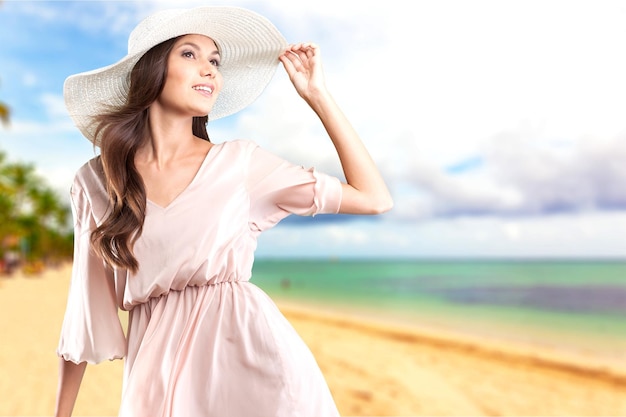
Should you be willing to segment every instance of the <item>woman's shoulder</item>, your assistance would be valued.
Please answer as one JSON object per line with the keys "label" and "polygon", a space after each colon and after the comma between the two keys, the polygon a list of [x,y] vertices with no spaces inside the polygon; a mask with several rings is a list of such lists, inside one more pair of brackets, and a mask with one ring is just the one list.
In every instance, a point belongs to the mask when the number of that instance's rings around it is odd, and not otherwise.
{"label": "woman's shoulder", "polygon": [[233,139],[222,143],[218,145],[222,148],[219,152],[228,156],[224,159],[230,160],[230,163],[245,164],[249,162],[255,151],[261,147],[254,141],[246,139]]}
{"label": "woman's shoulder", "polygon": [[224,143],[226,145],[231,149],[231,152],[235,152],[245,156],[250,157],[254,153],[256,158],[262,158],[267,155],[274,156],[274,154],[255,141],[247,139],[235,139]]}
{"label": "woman's shoulder", "polygon": [[104,173],[100,156],[96,156],[85,163],[76,171],[73,183],[73,188],[79,187],[85,191],[90,191],[94,190],[101,191],[105,190],[104,183]]}
{"label": "woman's shoulder", "polygon": [[257,143],[251,140],[247,139],[234,139],[221,144],[229,148],[233,151],[237,151],[242,152],[251,151],[258,147]]}

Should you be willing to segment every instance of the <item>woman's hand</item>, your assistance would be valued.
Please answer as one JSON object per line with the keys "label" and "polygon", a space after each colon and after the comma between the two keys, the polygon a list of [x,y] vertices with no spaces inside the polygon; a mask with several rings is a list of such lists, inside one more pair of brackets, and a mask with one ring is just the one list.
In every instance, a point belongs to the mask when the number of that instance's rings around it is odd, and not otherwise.
{"label": "woman's hand", "polygon": [[322,67],[320,50],[319,46],[313,43],[299,43],[290,45],[288,48],[279,58],[296,90],[301,97],[310,104],[313,100],[326,93],[325,81]]}

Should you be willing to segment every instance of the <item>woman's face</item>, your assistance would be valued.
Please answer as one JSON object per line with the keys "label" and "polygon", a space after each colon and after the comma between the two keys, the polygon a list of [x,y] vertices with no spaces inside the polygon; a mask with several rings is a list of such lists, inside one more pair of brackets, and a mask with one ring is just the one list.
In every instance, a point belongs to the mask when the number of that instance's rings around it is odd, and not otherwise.
{"label": "woman's face", "polygon": [[175,115],[199,117],[209,114],[215,103],[223,85],[223,78],[219,71],[220,59],[219,51],[211,38],[201,35],[186,35],[177,40],[168,57],[168,71],[164,86],[160,96],[153,105],[160,106],[163,111]]}

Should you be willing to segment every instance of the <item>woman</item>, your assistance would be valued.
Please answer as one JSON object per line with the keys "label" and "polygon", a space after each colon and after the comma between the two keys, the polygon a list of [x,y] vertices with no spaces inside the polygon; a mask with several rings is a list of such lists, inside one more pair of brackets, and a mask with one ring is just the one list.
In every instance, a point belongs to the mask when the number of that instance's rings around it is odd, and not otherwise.
{"label": "woman", "polygon": [[[289,214],[347,213],[372,214],[387,211],[392,205],[388,190],[363,144],[325,87],[319,48],[311,43],[288,44],[267,19],[245,9],[229,7],[204,7],[187,10],[166,10],[144,19],[130,35],[128,55],[116,64],[68,78],[65,85],[66,107],[78,127],[102,151],[77,172],[71,192],[75,225],[75,248],[72,281],[58,349],[60,368],[56,417],[71,415],[86,364],[126,357],[120,416],[145,417],[176,416],[332,416],[339,415],[327,385],[311,353],[273,303],[261,290],[249,282],[257,237]],[[246,140],[211,144],[206,130],[207,114],[211,120],[237,112],[257,98],[271,78],[280,61],[298,93],[318,115],[337,150],[348,183],[342,184],[338,179],[288,163]],[[117,314],[119,308],[130,312],[126,335],[122,330]]]}

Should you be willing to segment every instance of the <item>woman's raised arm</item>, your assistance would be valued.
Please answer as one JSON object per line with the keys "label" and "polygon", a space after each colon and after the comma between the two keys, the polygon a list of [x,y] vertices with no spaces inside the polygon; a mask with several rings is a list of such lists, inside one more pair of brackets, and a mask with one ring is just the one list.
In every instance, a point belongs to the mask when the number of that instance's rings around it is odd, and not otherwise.
{"label": "woman's raised arm", "polygon": [[280,59],[297,91],[319,117],[337,151],[347,183],[343,185],[343,193],[340,212],[352,214],[377,214],[390,210],[394,204],[385,183],[375,163],[355,130],[335,101],[326,87],[322,67],[319,47],[312,43],[301,43],[290,46]]}

